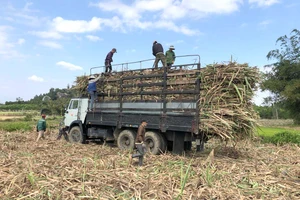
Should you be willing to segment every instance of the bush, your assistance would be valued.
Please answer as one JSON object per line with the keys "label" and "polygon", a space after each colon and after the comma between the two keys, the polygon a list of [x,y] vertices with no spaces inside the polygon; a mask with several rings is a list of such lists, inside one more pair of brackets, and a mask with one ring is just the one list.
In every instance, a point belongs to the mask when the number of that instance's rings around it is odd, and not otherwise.
{"label": "bush", "polygon": [[295,133],[287,131],[283,131],[283,132],[276,133],[275,135],[271,136],[263,137],[263,141],[267,143],[272,143],[278,145],[282,145],[288,143],[294,143],[300,145],[300,133]]}
{"label": "bush", "polygon": [[33,119],[33,115],[31,114],[26,114],[24,118],[24,121],[32,121]]}

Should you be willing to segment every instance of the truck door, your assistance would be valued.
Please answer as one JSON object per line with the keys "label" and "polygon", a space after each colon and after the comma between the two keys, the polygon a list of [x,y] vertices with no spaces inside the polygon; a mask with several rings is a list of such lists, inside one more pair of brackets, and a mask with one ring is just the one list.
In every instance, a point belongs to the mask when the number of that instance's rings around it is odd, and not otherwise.
{"label": "truck door", "polygon": [[78,119],[78,111],[79,103],[79,99],[72,99],[70,102],[68,107],[65,113],[65,126],[70,126],[70,124],[74,121]]}

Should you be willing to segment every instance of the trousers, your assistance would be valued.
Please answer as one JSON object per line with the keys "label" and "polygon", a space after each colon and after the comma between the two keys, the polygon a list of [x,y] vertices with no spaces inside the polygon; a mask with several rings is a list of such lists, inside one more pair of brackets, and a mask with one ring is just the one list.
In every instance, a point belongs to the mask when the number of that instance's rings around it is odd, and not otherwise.
{"label": "trousers", "polygon": [[134,144],[136,145],[137,150],[137,154],[133,154],[132,157],[133,158],[134,158],[138,157],[139,159],[139,166],[142,166],[143,162],[144,155],[146,151],[146,147],[145,144],[139,143]]}
{"label": "trousers", "polygon": [[164,54],[162,53],[158,53],[157,52],[156,57],[154,64],[154,68],[157,69],[158,67],[158,62],[161,61],[163,65],[163,67],[166,67],[166,59]]}
{"label": "trousers", "polygon": [[96,100],[97,96],[97,91],[90,91],[89,93],[90,97],[89,110],[92,110],[93,109],[94,101]]}

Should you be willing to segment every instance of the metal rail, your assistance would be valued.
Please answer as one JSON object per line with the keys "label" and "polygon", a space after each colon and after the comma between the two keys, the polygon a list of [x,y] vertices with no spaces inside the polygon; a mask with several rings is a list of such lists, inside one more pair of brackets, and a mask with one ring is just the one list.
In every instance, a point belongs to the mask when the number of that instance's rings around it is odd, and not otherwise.
{"label": "metal rail", "polygon": [[[124,71],[125,66],[127,69],[129,65],[136,64],[140,64],[140,69],[132,70],[129,71],[134,71],[142,69],[153,69],[151,68],[142,68],[142,63],[144,63],[150,61],[154,61],[155,59],[155,58],[153,59],[148,59],[139,61],[123,63],[117,64],[113,64],[112,67],[122,66],[122,70],[120,71]],[[195,61],[194,65],[197,65],[197,69],[200,69],[201,65],[200,60],[200,55],[196,54],[193,54],[189,55],[184,55],[176,56],[176,58],[193,57],[197,57],[197,60]],[[96,69],[103,68],[103,73],[105,69],[105,66],[96,66],[98,67],[94,67],[90,68],[90,74],[92,74],[92,71]],[[185,65],[174,65],[174,67],[178,67],[183,66]],[[197,61],[198,59],[198,62],[195,62]]]}

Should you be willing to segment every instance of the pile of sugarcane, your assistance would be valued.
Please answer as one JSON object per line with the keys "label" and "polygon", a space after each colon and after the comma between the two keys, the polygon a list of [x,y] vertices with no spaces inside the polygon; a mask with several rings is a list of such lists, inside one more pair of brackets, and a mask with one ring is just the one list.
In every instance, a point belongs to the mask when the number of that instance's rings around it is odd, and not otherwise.
{"label": "pile of sugarcane", "polygon": [[201,71],[201,78],[202,86],[201,84],[200,109],[200,130],[209,135],[217,135],[224,139],[237,139],[246,136],[252,136],[256,126],[257,113],[253,109],[251,101],[258,82],[260,78],[259,71],[257,68],[250,67],[246,64],[229,63],[225,65],[211,65],[202,70]]}
{"label": "pile of sugarcane", "polygon": [[[166,91],[178,91],[195,90],[197,77],[201,79],[200,99],[199,103],[200,113],[200,130],[207,135],[217,135],[224,139],[231,139],[246,136],[252,136],[256,123],[257,115],[252,106],[251,100],[256,89],[256,85],[259,80],[259,72],[257,68],[249,67],[248,64],[238,64],[232,62],[228,64],[209,65],[200,70],[178,69],[168,71],[167,78],[167,84]],[[130,93],[135,95],[124,95],[122,101],[155,100],[162,100],[161,94],[141,95],[142,92],[153,91],[162,91],[162,86],[145,86],[141,87],[140,84],[155,83],[160,83],[163,79],[163,68],[154,71],[147,69],[143,70],[119,72],[109,76],[102,74],[100,79],[97,83],[97,89],[98,93],[105,94],[103,101],[109,101],[118,100],[121,90],[121,86],[129,85],[131,87],[122,87],[122,92]],[[80,95],[87,95],[86,89],[88,82],[88,76],[77,77],[75,88]],[[166,96],[167,101],[197,100],[197,95],[187,94],[172,94],[172,92]],[[162,76],[156,77],[140,78],[140,75],[150,75],[157,74]],[[125,78],[130,76],[138,78],[125,79],[120,84],[120,78]]]}
{"label": "pile of sugarcane", "polygon": [[[147,95],[143,94],[141,98],[140,92],[147,92],[162,91],[162,86],[144,86],[142,87],[138,84],[157,83],[161,83],[163,80],[163,70],[164,69],[160,68],[156,70],[143,69],[136,71],[128,71],[115,73],[111,75],[104,75],[103,73],[101,78],[97,83],[97,90],[99,94],[104,93],[106,97],[102,100],[105,102],[106,101],[118,100],[120,91],[122,86],[122,93],[138,93],[135,95],[123,95],[123,101],[151,100],[161,100],[162,97],[161,94],[157,94]],[[176,91],[191,90],[195,89],[195,82],[199,75],[199,70],[176,69],[178,70],[169,70],[167,77],[167,86],[166,91]],[[77,77],[74,88],[78,92],[80,96],[87,96],[87,92],[88,76]],[[191,100],[196,98],[195,96],[180,94],[169,94],[165,97],[168,101],[179,100]],[[155,74],[160,75],[159,77],[139,78],[135,78],[123,80],[122,84],[120,82],[121,78],[132,76],[151,75]],[[130,85],[130,87],[123,87],[126,85]]]}

